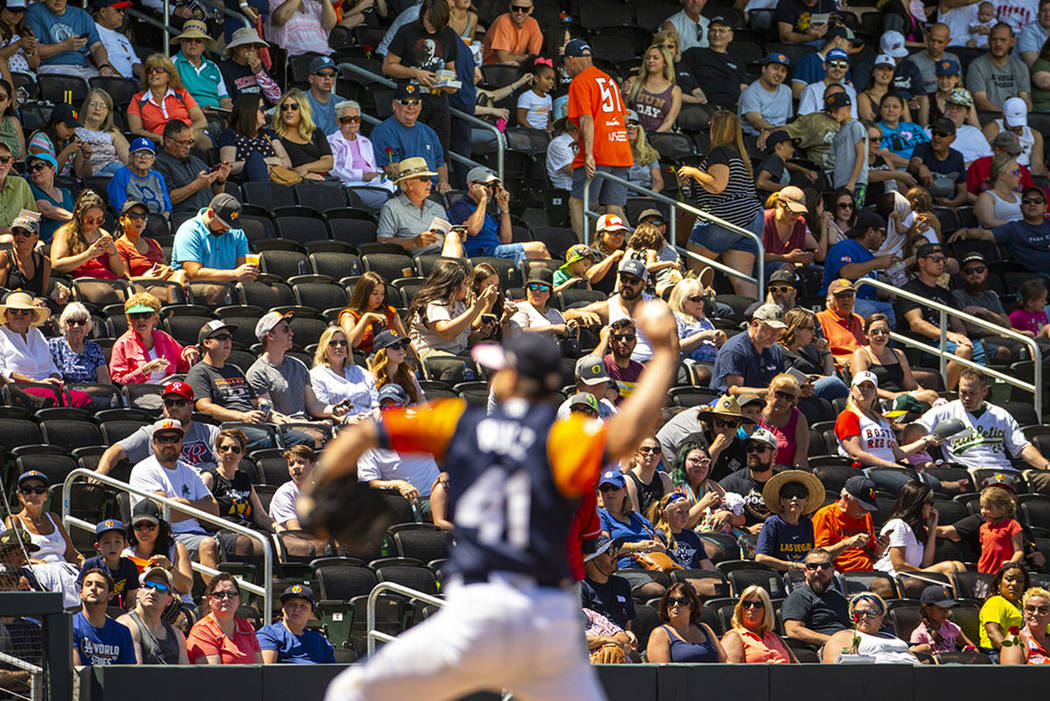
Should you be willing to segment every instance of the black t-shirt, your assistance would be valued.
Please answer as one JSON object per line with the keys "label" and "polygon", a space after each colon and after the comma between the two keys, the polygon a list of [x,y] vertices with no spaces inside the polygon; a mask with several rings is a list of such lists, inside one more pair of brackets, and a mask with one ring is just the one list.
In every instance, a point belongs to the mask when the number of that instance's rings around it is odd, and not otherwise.
{"label": "black t-shirt", "polygon": [[219,62],[219,67],[231,100],[243,94],[258,94],[266,101],[261,87],[258,83],[254,73],[248,65],[241,65],[230,59]]}
{"label": "black t-shirt", "polygon": [[315,128],[309,143],[305,144],[295,143],[282,136],[280,140],[288,154],[293,168],[298,166],[316,161],[322,157],[332,155],[331,148],[324,133],[319,128]]}
{"label": "black t-shirt", "polygon": [[584,579],[581,583],[581,589],[582,607],[601,614],[622,628],[626,629],[629,621],[634,619],[636,615],[631,595],[631,586],[625,579],[612,574],[606,583],[600,584],[588,578]]}
{"label": "black t-shirt", "polygon": [[830,13],[836,10],[836,3],[832,0],[817,0],[813,7],[807,7],[799,0],[780,0],[775,8],[774,17],[777,22],[784,22],[792,25],[793,30],[802,34],[809,31],[812,15]]}
{"label": "black t-shirt", "polygon": [[784,621],[793,620],[801,621],[805,627],[823,635],[830,635],[849,627],[848,605],[843,595],[836,589],[830,588],[823,594],[817,594],[808,586],[800,586],[792,591],[782,605],[781,613]]}
{"label": "black t-shirt", "polygon": [[[726,492],[731,492],[741,495],[744,499],[744,512],[747,527],[764,521],[771,513],[766,507],[762,494],[765,481],[758,481],[752,475],[749,469],[740,469],[719,482]],[[781,467],[775,466],[771,475],[783,471]]]}
{"label": "black t-shirt", "polygon": [[913,152],[913,158],[918,158],[934,175],[947,176],[953,177],[956,183],[966,183],[966,169],[962,153],[950,147],[947,156],[944,160],[938,159],[933,151],[931,143],[927,142],[917,145]]}
{"label": "black t-shirt", "polygon": [[211,491],[219,506],[218,516],[237,522],[252,522],[251,481],[249,474],[244,470],[237,468],[232,481],[227,479],[216,469],[210,469],[205,471],[212,475],[213,481]]}
{"label": "black t-shirt", "polygon": [[[746,465],[746,454],[743,443],[739,438],[735,437],[727,448],[723,450],[712,466],[710,474],[710,478],[722,484],[722,480],[742,470]],[[714,432],[709,432],[704,436],[709,446],[714,439]]]}
{"label": "black t-shirt", "polygon": [[194,365],[187,374],[186,381],[192,388],[197,399],[206,398],[226,409],[243,412],[254,410],[253,401],[256,396],[241,370],[236,365],[226,364],[220,369],[208,364],[202,360]]}
{"label": "black t-shirt", "polygon": [[675,77],[676,83],[682,91],[683,94],[691,94],[698,86],[691,70],[684,60],[680,60],[675,66]]}
{"label": "black t-shirt", "polygon": [[731,53],[720,53],[707,48],[697,48],[688,49],[683,55],[681,63],[688,66],[697,84],[705,86],[704,91],[709,103],[722,107],[734,106],[739,100],[741,84],[747,82],[740,64]]}
{"label": "black t-shirt", "polygon": [[[427,33],[420,25],[419,21],[408,23],[400,28],[390,43],[388,54],[400,57],[402,65],[433,72],[446,68],[446,65],[455,61],[461,43],[454,30],[448,27],[435,34]],[[447,101],[447,94],[442,91],[430,94],[428,102]]]}
{"label": "black t-shirt", "polygon": [[[926,285],[917,278],[908,282],[903,289],[919,296],[939,303],[957,310],[958,306],[949,291],[937,285]],[[920,308],[923,319],[939,328],[940,322],[940,313],[934,309],[903,299],[899,299],[898,303],[900,310],[900,319],[913,309]]]}

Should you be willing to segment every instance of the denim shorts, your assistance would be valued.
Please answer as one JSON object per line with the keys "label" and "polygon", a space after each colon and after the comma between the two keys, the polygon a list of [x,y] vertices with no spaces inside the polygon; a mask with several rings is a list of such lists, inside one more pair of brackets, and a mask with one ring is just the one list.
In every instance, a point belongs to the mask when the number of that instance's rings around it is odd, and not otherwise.
{"label": "denim shorts", "polygon": [[484,249],[478,254],[483,256],[496,257],[510,260],[516,265],[527,258],[525,251],[524,245],[520,243],[512,243],[498,245],[490,249]]}
{"label": "denim shorts", "polygon": [[[624,206],[628,195],[628,190],[624,185],[601,178],[595,178],[590,187],[589,194],[591,203],[596,201],[602,205]],[[573,169],[571,197],[582,200],[584,184],[587,180],[585,167]],[[596,170],[627,180],[629,168],[604,166],[598,165]]]}
{"label": "denim shorts", "polygon": [[[703,247],[711,251],[715,254],[720,254],[727,250],[738,250],[757,255],[757,246],[755,240],[729,230],[717,224],[698,221],[690,233],[689,242]],[[764,212],[760,209],[751,224],[745,227],[761,237],[764,224]]]}

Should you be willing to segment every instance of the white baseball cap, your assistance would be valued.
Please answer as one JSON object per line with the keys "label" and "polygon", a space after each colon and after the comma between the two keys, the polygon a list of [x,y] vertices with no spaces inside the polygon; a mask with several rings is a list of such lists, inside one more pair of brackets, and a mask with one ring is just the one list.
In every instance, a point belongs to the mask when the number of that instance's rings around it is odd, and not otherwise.
{"label": "white baseball cap", "polygon": [[1005,125],[1009,127],[1027,126],[1027,106],[1023,99],[1018,97],[1011,97],[1006,100],[1003,105],[1003,115]]}
{"label": "white baseball cap", "polygon": [[883,33],[880,40],[880,53],[888,55],[894,58],[902,58],[907,56],[908,52],[903,34],[895,30],[891,30]]}
{"label": "white baseball cap", "polygon": [[877,389],[878,387],[878,379],[876,375],[869,371],[865,370],[855,374],[852,379],[852,385],[857,386],[864,382],[872,382]]}

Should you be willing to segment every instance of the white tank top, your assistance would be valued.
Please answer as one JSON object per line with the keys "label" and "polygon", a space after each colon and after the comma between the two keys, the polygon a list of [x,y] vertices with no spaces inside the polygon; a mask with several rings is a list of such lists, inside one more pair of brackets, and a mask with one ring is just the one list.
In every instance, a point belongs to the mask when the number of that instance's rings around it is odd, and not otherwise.
{"label": "white tank top", "polygon": [[[57,526],[49,513],[45,514],[53,527],[53,532],[49,535],[40,535],[31,533],[26,529],[32,543],[38,546],[39,550],[31,555],[33,557],[48,562],[65,562],[66,543]],[[19,521],[24,526],[24,520],[19,515]]]}
{"label": "white tank top", "polygon": [[[1021,152],[1017,157],[1018,164],[1028,167],[1031,163],[1031,154],[1035,139],[1030,126],[1025,125],[1022,130],[1021,134],[1018,138],[1019,144],[1021,148]],[[1000,131],[1007,131],[1002,118],[994,120]],[[1012,132],[1016,137],[1016,133]]]}
{"label": "white tank top", "polygon": [[1015,194],[1017,200],[1013,203],[1004,200],[991,190],[987,190],[994,200],[993,216],[997,219],[1003,221],[1010,221],[1019,220],[1023,218],[1021,207],[1020,197]]}

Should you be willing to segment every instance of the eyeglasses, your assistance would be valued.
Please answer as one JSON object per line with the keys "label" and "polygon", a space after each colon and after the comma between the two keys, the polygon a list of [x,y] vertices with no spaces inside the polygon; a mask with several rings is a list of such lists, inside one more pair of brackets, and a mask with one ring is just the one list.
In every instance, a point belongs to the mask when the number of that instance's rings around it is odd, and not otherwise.
{"label": "eyeglasses", "polygon": [[154,590],[160,593],[167,593],[171,590],[169,588],[166,584],[150,581],[143,583],[143,588],[150,589]]}
{"label": "eyeglasses", "polygon": [[854,616],[857,617],[872,619],[876,619],[882,617],[882,613],[875,611],[854,611]]}
{"label": "eyeglasses", "polygon": [[44,494],[48,492],[48,488],[43,485],[38,485],[36,486],[25,486],[20,488],[19,491],[24,495],[38,494],[39,495]]}
{"label": "eyeglasses", "polygon": [[528,289],[534,291],[549,292],[551,288],[548,285],[540,283],[528,283]]}
{"label": "eyeglasses", "polygon": [[105,102],[96,100],[94,101],[89,101],[86,105],[90,107],[101,108],[108,108],[108,106]]}
{"label": "eyeglasses", "polygon": [[181,442],[183,438],[181,434],[167,433],[159,436],[155,434],[152,439],[157,443],[168,444],[177,443]]}
{"label": "eyeglasses", "polygon": [[633,342],[636,338],[636,334],[612,334],[611,339],[618,342]]}
{"label": "eyeglasses", "polygon": [[643,454],[657,454],[661,451],[659,447],[653,447],[643,446],[638,448],[636,452]]}
{"label": "eyeglasses", "polygon": [[358,123],[362,120],[360,116],[346,116],[338,118],[339,123],[346,124]]}
{"label": "eyeglasses", "polygon": [[603,492],[616,491],[622,488],[622,487],[607,484],[599,486],[599,492]]}
{"label": "eyeglasses", "polygon": [[345,340],[330,340],[327,344],[331,347],[344,347],[348,346],[348,342],[344,339]]}
{"label": "eyeglasses", "polygon": [[227,333],[228,334],[219,334],[209,337],[209,340],[214,340],[220,342],[226,342],[232,340],[232,335]]}
{"label": "eyeglasses", "polygon": [[127,212],[124,216],[129,219],[135,221],[144,221],[148,218],[148,214],[140,212]]}
{"label": "eyeglasses", "polygon": [[765,451],[770,450],[770,446],[764,444],[762,445],[757,445],[753,444],[745,447],[745,452],[749,454],[752,453],[760,453]]}
{"label": "eyeglasses", "polygon": [[86,319],[68,319],[66,322],[67,326],[85,326],[90,322]]}
{"label": "eyeglasses", "polygon": [[668,605],[691,606],[691,600],[687,597],[668,597],[667,601]]}
{"label": "eyeglasses", "polygon": [[853,209],[856,205],[852,202],[841,202],[836,204],[837,207],[841,209]]}
{"label": "eyeglasses", "polygon": [[975,266],[963,269],[961,274],[968,275],[979,274],[985,272],[987,269],[987,267],[982,265],[983,266]]}
{"label": "eyeglasses", "polygon": [[222,445],[218,447],[219,452],[232,452],[236,454],[240,454],[242,452],[242,448],[238,445]]}
{"label": "eyeglasses", "polygon": [[333,71],[322,71],[314,74],[323,78],[335,78],[337,75],[337,73]]}
{"label": "eyeglasses", "polygon": [[141,521],[133,524],[133,529],[137,531],[155,530],[158,526],[157,524],[149,521]]}
{"label": "eyeglasses", "polygon": [[299,107],[298,103],[290,101],[283,103],[280,107],[280,111],[298,111]]}
{"label": "eyeglasses", "polygon": [[661,218],[649,218],[642,223],[648,223],[658,227],[663,226],[666,224],[665,220]]}
{"label": "eyeglasses", "polygon": [[776,390],[774,393],[775,397],[787,401],[795,401],[798,397],[794,394],[786,391],[780,390]]}
{"label": "eyeglasses", "polygon": [[189,403],[188,400],[182,399],[164,399],[163,402],[165,407],[170,408],[180,408],[185,406]]}
{"label": "eyeglasses", "polygon": [[417,98],[413,98],[409,99],[399,99],[398,102],[403,106],[416,106],[420,104],[421,100]]}
{"label": "eyeglasses", "polygon": [[1026,613],[1041,615],[1047,615],[1050,611],[1050,607],[1046,606],[1038,606],[1026,605],[1024,609]]}
{"label": "eyeglasses", "polygon": [[195,143],[195,139],[174,139],[173,137],[172,141],[177,145],[185,147],[188,147]]}
{"label": "eyeglasses", "polygon": [[128,317],[133,320],[145,320],[151,318],[155,312],[137,312],[133,313],[127,314]]}
{"label": "eyeglasses", "polygon": [[529,12],[532,10],[532,6],[520,6],[510,5],[511,12],[524,14]]}
{"label": "eyeglasses", "polygon": [[786,285],[782,286],[771,286],[768,288],[770,292],[780,294],[789,292],[792,288],[789,286]]}
{"label": "eyeglasses", "polygon": [[23,309],[8,309],[6,313],[9,315],[21,316],[26,315],[31,315],[33,312],[33,310]]}
{"label": "eyeglasses", "polygon": [[743,609],[744,608],[764,609],[765,605],[764,601],[760,600],[752,600],[740,602]]}
{"label": "eyeglasses", "polygon": [[831,562],[822,562],[818,563],[808,562],[804,564],[805,569],[809,571],[825,571],[831,569],[833,565]]}
{"label": "eyeglasses", "polygon": [[715,427],[724,428],[735,428],[739,426],[739,421],[734,419],[729,420],[716,417],[712,420]]}
{"label": "eyeglasses", "polygon": [[238,592],[232,591],[216,591],[211,593],[211,598],[218,599],[234,599],[240,596]]}
{"label": "eyeglasses", "polygon": [[1037,197],[1026,197],[1022,199],[1022,203],[1025,204],[1041,204],[1039,205],[1045,204],[1045,199]]}
{"label": "eyeglasses", "polygon": [[388,349],[396,349],[401,351],[406,352],[410,346],[410,343],[407,339],[388,347]]}

